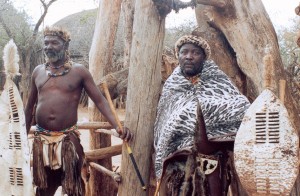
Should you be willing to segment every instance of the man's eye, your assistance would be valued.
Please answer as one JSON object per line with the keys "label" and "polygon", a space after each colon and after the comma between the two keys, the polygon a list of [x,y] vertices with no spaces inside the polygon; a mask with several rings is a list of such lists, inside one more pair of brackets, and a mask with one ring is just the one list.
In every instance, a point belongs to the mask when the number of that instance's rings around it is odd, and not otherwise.
{"label": "man's eye", "polygon": [[182,51],[180,51],[180,54],[187,54],[189,52],[185,50]]}

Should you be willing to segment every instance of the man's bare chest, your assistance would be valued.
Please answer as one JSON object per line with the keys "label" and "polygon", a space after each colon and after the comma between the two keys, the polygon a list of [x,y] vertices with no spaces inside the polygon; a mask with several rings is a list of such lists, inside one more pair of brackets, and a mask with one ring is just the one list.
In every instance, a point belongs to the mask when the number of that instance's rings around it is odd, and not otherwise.
{"label": "man's bare chest", "polygon": [[38,75],[35,80],[36,85],[39,92],[50,90],[65,91],[69,92],[81,90],[82,88],[82,84],[80,77],[77,76],[70,72],[70,73],[67,74],[62,76],[52,77],[48,76],[46,73],[42,73]]}

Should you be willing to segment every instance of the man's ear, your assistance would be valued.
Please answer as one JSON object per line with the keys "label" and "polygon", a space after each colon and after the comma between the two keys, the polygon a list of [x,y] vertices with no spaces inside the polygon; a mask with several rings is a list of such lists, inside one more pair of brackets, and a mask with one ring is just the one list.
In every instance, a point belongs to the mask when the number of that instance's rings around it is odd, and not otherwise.
{"label": "man's ear", "polygon": [[65,42],[64,45],[64,49],[67,50],[68,50],[69,46],[69,42]]}

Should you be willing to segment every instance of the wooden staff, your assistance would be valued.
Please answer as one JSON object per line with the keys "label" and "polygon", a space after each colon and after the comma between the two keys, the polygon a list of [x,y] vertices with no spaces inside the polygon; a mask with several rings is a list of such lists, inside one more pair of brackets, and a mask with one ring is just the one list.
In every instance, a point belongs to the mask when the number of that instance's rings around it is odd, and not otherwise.
{"label": "wooden staff", "polygon": [[280,80],[279,83],[279,89],[280,99],[284,105],[285,99],[285,92],[286,84],[286,80]]}
{"label": "wooden staff", "polygon": [[[122,126],[115,109],[109,92],[108,89],[106,82],[104,82],[100,85],[102,85],[106,98],[109,104],[111,110],[113,114],[118,125],[118,127],[122,129]],[[133,165],[136,173],[142,186],[142,189],[145,190],[146,190],[146,187],[139,170],[132,152],[132,150],[131,148],[125,140],[124,142],[126,146],[127,151],[129,155]]]}

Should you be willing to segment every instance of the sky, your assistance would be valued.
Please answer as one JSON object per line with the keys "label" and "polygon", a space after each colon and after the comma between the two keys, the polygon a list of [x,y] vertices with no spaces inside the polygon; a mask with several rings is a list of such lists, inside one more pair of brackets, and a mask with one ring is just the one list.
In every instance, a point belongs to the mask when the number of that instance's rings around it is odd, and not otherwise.
{"label": "sky", "polygon": [[[50,7],[47,15],[45,19],[45,25],[51,25],[63,18],[71,14],[90,9],[97,8],[100,0],[57,0],[57,2],[54,2]],[[299,17],[294,12],[295,8],[299,5],[299,1],[293,0],[262,0],[263,3],[275,27],[282,27],[289,26],[293,18]],[[12,0],[18,9],[24,9],[32,18],[32,23],[35,24],[41,14],[43,10],[41,5],[40,0]],[[169,26],[182,23],[188,20],[195,20],[194,12],[190,9],[185,9],[176,14],[173,12],[169,14],[166,20],[166,25]],[[188,0],[181,0],[184,1],[190,1]]]}

